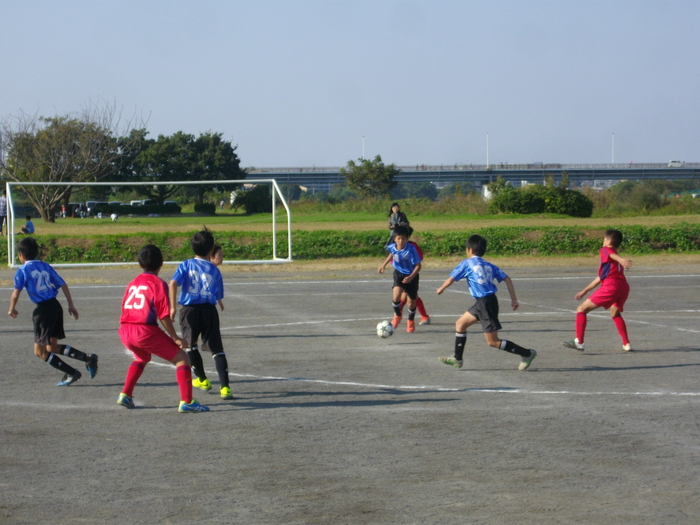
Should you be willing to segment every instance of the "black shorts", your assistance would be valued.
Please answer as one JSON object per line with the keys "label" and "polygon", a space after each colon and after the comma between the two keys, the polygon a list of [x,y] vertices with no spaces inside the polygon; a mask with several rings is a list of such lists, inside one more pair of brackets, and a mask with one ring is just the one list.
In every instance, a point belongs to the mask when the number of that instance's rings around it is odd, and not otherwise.
{"label": "black shorts", "polygon": [[61,339],[65,338],[63,319],[63,310],[61,304],[55,297],[37,304],[32,317],[34,329],[34,342],[43,345],[49,345],[51,338]]}
{"label": "black shorts", "polygon": [[220,331],[219,316],[215,305],[209,304],[198,304],[200,305],[181,306],[179,320],[183,339],[192,347],[201,336],[202,342],[201,349],[210,351],[213,354],[223,353],[223,345]]}
{"label": "black shorts", "polygon": [[499,331],[502,327],[498,319],[499,309],[499,305],[495,293],[484,297],[476,298],[476,303],[467,311],[482,323],[483,333],[490,333]]}
{"label": "black shorts", "polygon": [[415,300],[418,296],[419,278],[419,274],[416,274],[410,283],[402,283],[403,279],[408,276],[402,273],[395,269],[394,272],[394,282],[393,286],[402,288],[411,299]]}

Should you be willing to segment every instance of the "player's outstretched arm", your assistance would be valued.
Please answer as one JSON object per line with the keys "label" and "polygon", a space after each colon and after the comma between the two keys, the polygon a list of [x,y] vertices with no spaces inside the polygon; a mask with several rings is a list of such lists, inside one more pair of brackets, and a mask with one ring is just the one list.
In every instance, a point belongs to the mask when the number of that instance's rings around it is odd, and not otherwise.
{"label": "player's outstretched arm", "polygon": [[449,277],[437,290],[437,294],[439,295],[443,293],[445,289],[452,285],[455,281],[452,277]]}
{"label": "player's outstretched arm", "polygon": [[9,317],[13,318],[17,318],[18,314],[16,307],[18,301],[20,296],[21,292],[20,290],[15,288],[11,296],[10,304],[8,312]]}
{"label": "player's outstretched arm", "polygon": [[625,269],[631,268],[632,264],[631,260],[624,258],[623,258],[616,254],[610,254],[609,258],[615,261],[619,264]]}
{"label": "player's outstretched arm", "polygon": [[69,315],[76,320],[80,318],[77,310],[74,306],[70,292],[67,284],[63,284],[61,288],[66,298],[68,303],[68,307]]}
{"label": "player's outstretched arm", "polygon": [[578,293],[575,295],[575,299],[579,300],[583,298],[588,292],[592,290],[599,285],[601,281],[599,277],[596,277],[590,284]]}
{"label": "player's outstretched arm", "polygon": [[519,306],[516,295],[515,291],[514,286],[510,277],[507,277],[503,280],[506,284],[511,300],[511,305],[513,310],[516,310]]}
{"label": "player's outstretched arm", "polygon": [[393,257],[392,253],[391,255],[390,253],[384,261],[383,264],[379,267],[378,272],[378,273],[383,274],[386,267],[392,259]]}
{"label": "player's outstretched arm", "polygon": [[403,279],[402,282],[406,284],[410,283],[415,277],[419,272],[421,268],[421,263],[418,263],[414,268],[414,269],[411,274],[410,274]]}
{"label": "player's outstretched arm", "polygon": [[178,285],[175,280],[171,280],[169,284],[169,293],[170,315],[170,319],[174,321],[177,309],[177,293]]}
{"label": "player's outstretched arm", "polygon": [[163,326],[168,334],[173,340],[180,348],[184,348],[186,345],[185,341],[180,338],[177,334],[174,327],[173,322],[169,316],[166,316],[160,319]]}

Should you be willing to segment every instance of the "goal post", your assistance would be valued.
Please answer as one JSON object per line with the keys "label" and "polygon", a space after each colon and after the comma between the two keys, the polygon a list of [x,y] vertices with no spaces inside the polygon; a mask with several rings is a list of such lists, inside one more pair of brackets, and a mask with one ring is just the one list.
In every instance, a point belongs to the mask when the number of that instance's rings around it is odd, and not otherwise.
{"label": "goal post", "polygon": [[[19,268],[16,250],[16,220],[13,190],[25,186],[70,186],[76,188],[95,186],[125,187],[168,185],[173,186],[211,186],[227,184],[255,185],[267,184],[271,187],[270,195],[272,210],[271,215],[272,259],[250,260],[225,260],[223,264],[280,264],[292,262],[292,225],[291,212],[288,204],[275,179],[238,179],[234,180],[198,181],[119,182],[81,182],[77,183],[69,182],[6,182],[7,212],[7,242],[8,264],[10,268]],[[55,267],[127,266],[137,264],[137,260],[125,262],[92,262],[50,263]],[[286,229],[287,233],[286,248],[278,243],[277,226],[277,210],[278,203],[282,204],[286,217]],[[165,261],[164,264],[178,264],[182,261]],[[278,256],[279,251],[287,253]]]}

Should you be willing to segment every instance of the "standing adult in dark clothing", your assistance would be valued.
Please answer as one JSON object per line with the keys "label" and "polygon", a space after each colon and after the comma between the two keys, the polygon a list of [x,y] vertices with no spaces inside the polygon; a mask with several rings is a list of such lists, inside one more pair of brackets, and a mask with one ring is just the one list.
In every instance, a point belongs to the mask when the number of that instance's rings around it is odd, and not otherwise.
{"label": "standing adult in dark clothing", "polygon": [[400,205],[395,201],[391,206],[388,216],[388,227],[391,231],[390,236],[386,244],[387,245],[394,241],[394,230],[396,226],[403,225],[408,226],[409,222],[406,215],[400,211]]}

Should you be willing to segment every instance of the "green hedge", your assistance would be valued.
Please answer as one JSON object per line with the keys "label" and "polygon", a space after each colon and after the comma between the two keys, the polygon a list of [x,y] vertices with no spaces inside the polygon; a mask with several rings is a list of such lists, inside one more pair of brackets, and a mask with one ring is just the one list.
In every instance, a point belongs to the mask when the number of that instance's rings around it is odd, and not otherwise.
{"label": "green hedge", "polygon": [[[492,227],[471,230],[416,233],[415,238],[427,257],[463,255],[466,237],[477,232],[488,239],[488,256],[542,255],[575,255],[596,254],[601,245],[604,228],[592,229],[545,227]],[[166,260],[182,260],[192,256],[188,241],[194,232],[176,233],[71,237],[67,236],[36,236],[41,248],[42,258],[49,262],[115,262],[136,261],[138,250],[145,244],[152,243],[161,247]],[[299,260],[352,257],[383,257],[387,234],[385,230],[356,232],[344,231],[301,231],[293,233],[293,258]],[[625,237],[621,250],[628,254],[646,254],[658,252],[676,253],[700,251],[700,225],[681,224],[671,227],[655,227],[633,226],[620,228]],[[216,235],[217,242],[223,246],[225,259],[270,259],[272,255],[271,233],[228,232]],[[278,256],[286,256],[286,233],[278,232]],[[0,244],[0,258],[7,259],[7,244]]]}

